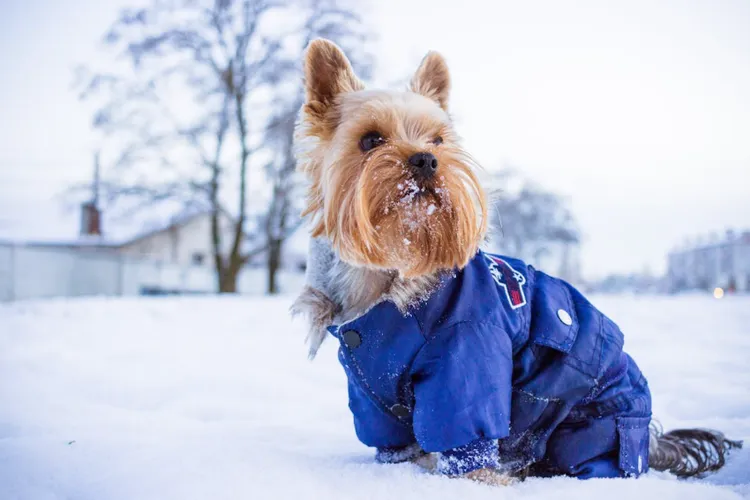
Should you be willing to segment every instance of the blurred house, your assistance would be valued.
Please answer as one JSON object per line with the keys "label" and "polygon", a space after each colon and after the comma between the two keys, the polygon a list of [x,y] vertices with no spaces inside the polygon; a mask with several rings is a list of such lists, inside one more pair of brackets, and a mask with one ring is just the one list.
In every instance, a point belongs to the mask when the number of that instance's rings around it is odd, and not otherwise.
{"label": "blurred house", "polygon": [[[119,241],[101,242],[99,246],[124,256],[162,263],[213,268],[213,245],[211,237],[211,215],[209,211],[188,214],[171,219],[165,224],[156,226]],[[284,247],[283,266],[293,269],[298,268],[306,259],[306,249],[297,245],[289,244]],[[90,209],[84,204],[81,228],[81,237],[89,239],[101,235],[101,230],[97,223],[91,224],[90,221],[98,221],[99,217],[96,212],[89,216],[85,215]],[[223,218],[220,222],[220,232],[224,254],[230,252],[229,244],[233,239],[233,228],[229,219]],[[265,252],[260,251],[247,263],[252,267],[262,267],[265,263]],[[252,251],[254,244],[248,241],[245,250]]]}
{"label": "blurred house", "polygon": [[647,271],[638,273],[622,274],[612,274],[598,280],[586,283],[584,289],[586,293],[615,294],[658,294],[664,292],[665,285],[665,281],[663,277],[655,276]]}
{"label": "blurred house", "polygon": [[[94,204],[86,203],[82,206],[79,235],[71,240],[50,240],[27,238],[0,242],[0,301],[46,297],[64,297],[88,295],[132,295],[178,293],[214,293],[218,289],[214,266],[209,212],[198,212],[177,218],[127,237],[116,238],[103,236],[101,215]],[[283,289],[295,288],[303,278],[302,271],[306,260],[306,238],[295,234],[285,247],[282,256],[282,271],[280,277]],[[265,255],[263,251],[257,253],[239,276],[238,288],[241,293],[262,293],[265,286]],[[232,229],[230,221],[225,220],[220,224],[223,241],[228,245]]]}
{"label": "blurred house", "polygon": [[667,278],[669,291],[674,292],[690,290],[712,290],[716,288],[721,288],[729,293],[736,292],[750,292],[750,230],[738,234],[733,231],[727,231],[723,237],[712,237],[706,240],[701,240],[674,250],[668,254],[668,265]]}

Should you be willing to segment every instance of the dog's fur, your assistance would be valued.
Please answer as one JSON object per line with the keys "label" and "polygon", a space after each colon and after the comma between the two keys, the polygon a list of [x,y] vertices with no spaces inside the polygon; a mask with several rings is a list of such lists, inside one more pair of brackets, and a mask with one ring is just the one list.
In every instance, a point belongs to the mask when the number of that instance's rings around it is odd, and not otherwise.
{"label": "dog's fur", "polygon": [[[296,133],[299,168],[312,180],[304,213],[314,219],[313,237],[325,235],[341,260],[355,267],[396,273],[405,279],[433,275],[439,270],[463,267],[476,253],[487,228],[487,198],[477,179],[475,162],[461,147],[447,111],[449,84],[448,69],[442,57],[435,53],[428,54],[415,74],[409,92],[367,91],[354,73],[343,52],[330,42],[316,40],[309,46],[305,63],[307,98]],[[408,158],[419,152],[434,153],[440,167],[437,175],[430,179],[416,180],[408,167]],[[377,131],[386,139],[384,144],[363,154],[358,143],[365,133]]]}
{"label": "dog's fur", "polygon": [[[445,60],[434,51],[426,54],[405,93],[365,89],[343,52],[332,42],[315,39],[307,49],[304,66],[306,98],[295,134],[298,169],[306,174],[310,182],[306,208],[302,214],[313,219],[312,242],[308,262],[308,284],[293,306],[294,313],[307,313],[310,325],[308,338],[312,358],[327,334],[326,326],[358,317],[382,300],[392,300],[403,313],[415,302],[427,299],[442,273],[462,268],[475,255],[487,231],[487,197],[477,177],[477,165],[461,145],[448,112],[450,77]],[[706,467],[683,467],[689,453],[676,442],[665,456],[666,437],[652,432],[654,467],[700,473]],[[438,160],[437,174],[430,178],[414,175],[407,160],[418,152],[432,153]],[[509,484],[508,476],[489,470],[472,471],[467,477],[492,484]],[[360,146],[363,136],[378,131],[384,142],[369,150]],[[723,464],[723,451],[729,442],[719,435],[716,446]],[[430,470],[431,459],[422,455],[414,461]]]}

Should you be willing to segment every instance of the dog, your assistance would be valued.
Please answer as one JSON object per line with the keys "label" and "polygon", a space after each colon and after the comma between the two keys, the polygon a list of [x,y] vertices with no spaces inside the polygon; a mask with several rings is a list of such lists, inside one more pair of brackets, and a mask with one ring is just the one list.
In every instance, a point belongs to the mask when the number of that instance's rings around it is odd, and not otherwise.
{"label": "dog", "polygon": [[670,471],[679,476],[697,476],[722,467],[728,450],[742,446],[717,431],[700,429],[677,430],[664,434],[651,419],[651,396],[646,378],[623,347],[624,337],[618,326],[571,285],[512,257],[486,253],[480,247],[488,231],[488,197],[478,179],[479,166],[462,146],[449,113],[450,76],[446,61],[438,52],[427,53],[404,91],[367,90],[341,49],[329,40],[316,39],[307,46],[304,59],[305,100],[295,131],[296,164],[309,183],[304,215],[312,224],[306,285],[292,307],[292,314],[306,314],[311,359],[327,336],[339,339],[339,358],[348,378],[349,405],[359,441],[375,449],[375,459],[382,463],[413,462],[434,473],[503,486],[530,476],[637,477],[650,469]]}

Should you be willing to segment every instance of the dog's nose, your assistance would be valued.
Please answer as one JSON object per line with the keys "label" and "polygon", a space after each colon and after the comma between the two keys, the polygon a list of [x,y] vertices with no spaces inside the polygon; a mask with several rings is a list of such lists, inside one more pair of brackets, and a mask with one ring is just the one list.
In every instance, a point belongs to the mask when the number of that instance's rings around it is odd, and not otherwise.
{"label": "dog's nose", "polygon": [[432,177],[437,169],[438,163],[436,158],[433,154],[424,152],[413,154],[409,159],[409,163],[412,167],[413,171],[419,176],[426,178]]}

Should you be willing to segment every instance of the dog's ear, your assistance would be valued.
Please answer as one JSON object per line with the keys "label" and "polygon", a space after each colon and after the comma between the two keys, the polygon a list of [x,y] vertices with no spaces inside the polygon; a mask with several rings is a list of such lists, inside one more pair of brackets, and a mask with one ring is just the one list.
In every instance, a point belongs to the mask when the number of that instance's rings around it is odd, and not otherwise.
{"label": "dog's ear", "polygon": [[437,102],[443,110],[447,111],[450,88],[450,74],[446,63],[441,54],[430,50],[423,59],[411,80],[410,87],[411,91],[425,96]]}
{"label": "dog's ear", "polygon": [[360,90],[364,89],[364,85],[356,76],[347,57],[337,45],[327,39],[315,39],[309,45],[306,51],[304,68],[307,102],[326,108],[332,104],[336,96],[342,93]]}

